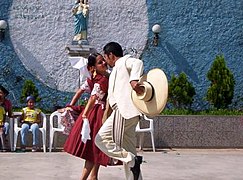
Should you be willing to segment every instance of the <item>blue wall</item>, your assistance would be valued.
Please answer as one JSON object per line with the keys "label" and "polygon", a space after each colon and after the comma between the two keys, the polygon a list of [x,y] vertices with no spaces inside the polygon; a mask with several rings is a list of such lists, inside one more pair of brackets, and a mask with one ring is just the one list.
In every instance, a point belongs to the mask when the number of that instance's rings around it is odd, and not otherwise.
{"label": "blue wall", "polygon": [[[169,77],[173,74],[178,74],[182,72],[185,72],[196,89],[197,96],[193,107],[202,108],[206,108],[207,104],[203,99],[209,86],[210,82],[206,79],[206,75],[211,66],[213,61],[218,54],[223,54],[225,58],[228,67],[234,75],[236,81],[234,105],[238,107],[243,107],[242,97],[243,99],[243,80],[242,76],[243,58],[243,1],[217,0],[198,1],[196,0],[177,1],[165,0],[147,0],[150,28],[151,29],[153,25],[158,23],[161,27],[160,39],[158,47],[152,47],[149,41],[147,48],[143,53],[142,58],[145,62],[146,70],[156,67],[160,67],[166,72]],[[149,34],[149,39],[152,39],[153,35],[150,29]]]}

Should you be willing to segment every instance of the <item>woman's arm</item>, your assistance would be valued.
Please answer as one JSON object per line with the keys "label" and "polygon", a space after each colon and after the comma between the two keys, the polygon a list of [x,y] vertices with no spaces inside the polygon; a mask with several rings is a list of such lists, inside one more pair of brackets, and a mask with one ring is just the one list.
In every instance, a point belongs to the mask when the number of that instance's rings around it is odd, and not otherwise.
{"label": "woman's arm", "polygon": [[78,89],[75,94],[70,103],[71,106],[74,106],[78,100],[84,92],[86,90],[81,89]]}
{"label": "woman's arm", "polygon": [[92,95],[92,97],[91,95],[86,106],[85,107],[84,111],[82,115],[82,118],[87,118],[88,115],[90,111],[93,107],[97,98],[97,96],[96,95]]}

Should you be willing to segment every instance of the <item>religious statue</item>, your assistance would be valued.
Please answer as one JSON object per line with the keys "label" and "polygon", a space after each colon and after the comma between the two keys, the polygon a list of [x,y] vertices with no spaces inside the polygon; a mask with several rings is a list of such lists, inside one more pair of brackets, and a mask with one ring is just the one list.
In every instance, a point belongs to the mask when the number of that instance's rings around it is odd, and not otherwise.
{"label": "religious statue", "polygon": [[88,22],[89,6],[87,0],[77,0],[74,7],[73,6],[72,12],[74,16],[75,27],[74,30],[75,35],[73,39],[75,41],[86,41],[87,43],[87,34]]}

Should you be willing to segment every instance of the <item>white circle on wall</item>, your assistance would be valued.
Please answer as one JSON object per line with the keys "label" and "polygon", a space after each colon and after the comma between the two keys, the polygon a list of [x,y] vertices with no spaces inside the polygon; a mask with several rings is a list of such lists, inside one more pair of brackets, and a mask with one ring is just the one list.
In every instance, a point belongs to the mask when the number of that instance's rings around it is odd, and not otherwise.
{"label": "white circle on wall", "polygon": [[[27,0],[23,1],[13,0],[9,13],[9,17],[8,21],[11,40],[15,50],[18,56],[25,67],[29,71],[41,81],[51,87],[66,91],[73,91],[77,89],[79,76],[78,71],[72,68],[69,62],[67,53],[64,48],[73,41],[74,24],[71,10],[76,0],[69,0],[65,1],[53,0],[48,2]],[[90,43],[98,52],[102,52],[102,47],[107,43],[111,41],[119,42],[128,52],[134,52],[138,57],[142,52],[147,42],[148,26],[148,21],[146,0],[136,0],[132,1],[128,0],[119,1],[105,0],[94,0],[89,1],[90,9],[88,28],[88,39]]]}

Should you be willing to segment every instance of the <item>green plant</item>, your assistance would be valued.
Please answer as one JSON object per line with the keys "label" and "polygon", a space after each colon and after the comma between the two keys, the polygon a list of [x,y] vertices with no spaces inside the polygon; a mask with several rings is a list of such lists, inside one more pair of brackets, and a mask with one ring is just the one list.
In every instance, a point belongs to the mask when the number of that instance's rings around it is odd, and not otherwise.
{"label": "green plant", "polygon": [[38,102],[42,99],[39,96],[38,90],[32,80],[25,80],[22,90],[20,100],[21,103],[24,103],[25,102],[27,97],[31,95],[35,97],[36,102]]}
{"label": "green plant", "polygon": [[169,92],[168,99],[170,103],[172,103],[175,108],[183,109],[184,108],[190,108],[192,103],[193,103],[193,97],[196,93],[195,94],[195,89],[192,84],[188,81],[186,74],[184,72],[180,73],[178,77],[174,76],[176,75],[172,75],[172,77],[169,83]]}
{"label": "green plant", "polygon": [[207,91],[206,98],[207,101],[212,104],[215,108],[220,109],[224,109],[228,107],[232,102],[232,101],[234,94],[234,88],[235,82],[234,77],[230,70],[227,68],[224,57],[223,55],[217,55],[208,73],[207,72],[207,77],[211,82],[210,86]]}

